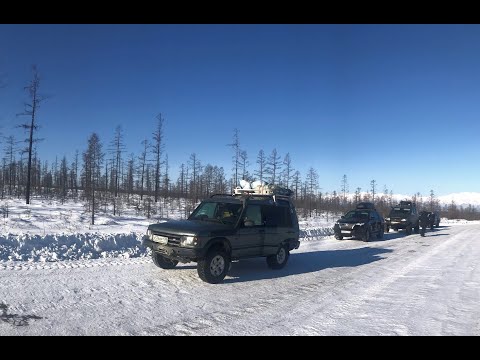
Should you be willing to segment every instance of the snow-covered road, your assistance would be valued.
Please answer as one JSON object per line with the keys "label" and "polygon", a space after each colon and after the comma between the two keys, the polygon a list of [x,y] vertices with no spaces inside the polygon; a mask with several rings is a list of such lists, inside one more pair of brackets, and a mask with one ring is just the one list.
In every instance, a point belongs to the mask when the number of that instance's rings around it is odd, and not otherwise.
{"label": "snow-covered road", "polygon": [[330,237],[318,241],[303,241],[300,249],[292,252],[288,266],[280,271],[269,270],[264,259],[252,259],[234,263],[223,285],[212,285],[202,282],[197,276],[195,264],[186,264],[169,271],[156,268],[149,258],[79,260],[48,263],[13,262],[0,266],[0,335],[398,335],[480,335],[480,224],[452,226],[448,225],[427,233],[426,237],[393,233],[386,234],[385,239],[366,243],[354,240],[337,241]]}

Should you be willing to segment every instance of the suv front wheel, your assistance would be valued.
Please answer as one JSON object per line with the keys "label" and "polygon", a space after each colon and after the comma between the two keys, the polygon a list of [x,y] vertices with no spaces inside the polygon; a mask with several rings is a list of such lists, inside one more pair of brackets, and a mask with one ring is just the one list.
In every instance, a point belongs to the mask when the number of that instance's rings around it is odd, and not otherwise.
{"label": "suv front wheel", "polygon": [[175,268],[178,263],[178,261],[170,259],[165,257],[160,254],[153,252],[152,254],[152,258],[155,265],[163,269],[171,269]]}
{"label": "suv front wheel", "polygon": [[220,283],[225,277],[230,267],[230,259],[226,252],[221,249],[211,249],[207,254],[205,258],[198,260],[197,267],[197,271],[200,278],[204,281],[208,283],[215,284]]}
{"label": "suv front wheel", "polygon": [[370,232],[368,228],[365,228],[364,232],[361,239],[362,239],[362,241],[366,242],[370,241]]}
{"label": "suv front wheel", "polygon": [[280,246],[275,255],[271,255],[267,257],[267,263],[270,268],[273,269],[277,270],[278,269],[282,269],[286,264],[289,258],[289,252],[288,248],[284,245]]}

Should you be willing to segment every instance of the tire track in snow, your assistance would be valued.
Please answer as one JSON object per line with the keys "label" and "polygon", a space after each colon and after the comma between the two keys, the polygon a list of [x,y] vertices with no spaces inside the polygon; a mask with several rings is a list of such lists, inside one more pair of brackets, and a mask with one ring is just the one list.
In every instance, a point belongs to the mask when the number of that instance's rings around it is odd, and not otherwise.
{"label": "tire track in snow", "polygon": [[151,262],[151,257],[140,257],[138,258],[134,258],[122,259],[120,258],[112,260],[111,258],[107,259],[78,260],[42,263],[36,262],[8,262],[0,263],[0,271],[41,270],[73,269],[76,268],[102,267],[115,266],[126,266],[134,264],[146,264]]}
{"label": "tire track in snow", "polygon": [[[58,275],[51,276],[47,273],[41,277],[45,282],[55,284],[56,289],[47,285],[42,287],[40,292],[35,292],[35,298],[27,302],[10,307],[15,311],[23,313],[41,314],[45,319],[62,317],[61,312],[67,312],[66,318],[71,318],[73,313],[79,314],[86,322],[96,317],[98,312],[102,313],[107,309],[120,309],[121,315],[130,319],[136,319],[139,308],[143,308],[142,312],[147,313],[155,303],[156,299],[146,303],[142,300],[148,297],[152,297],[152,290],[161,294],[163,287],[167,292],[172,293],[172,287],[178,291],[178,283],[191,282],[193,278],[200,282],[195,273],[195,277],[189,270],[182,271],[174,280],[167,278],[154,278],[154,284],[151,280],[137,279],[124,281],[124,273],[131,271],[123,266],[122,272],[118,273],[114,270],[116,277],[108,276],[99,276],[97,281],[93,283],[94,287],[72,288],[69,279],[73,275],[79,286],[86,282],[84,280],[101,274],[96,272],[89,272],[97,266],[83,267],[68,267],[69,273],[63,273],[67,276],[60,285],[55,279]],[[122,261],[113,261],[103,262],[95,261],[101,265],[113,266],[134,265],[142,266],[148,264],[153,269],[158,270],[153,264],[151,259],[126,259]],[[117,331],[124,335],[130,332],[123,329],[118,330],[116,326],[109,321],[102,321],[95,324],[94,334],[111,334]],[[83,273],[76,273],[81,269]],[[52,269],[52,275],[56,269]],[[136,330],[131,334],[137,334]],[[48,333],[52,332],[50,327]]]}
{"label": "tire track in snow", "polygon": [[[363,306],[368,299],[373,299],[387,287],[439,253],[448,250],[457,240],[458,234],[444,242],[435,244],[426,244],[426,240],[417,235],[411,235],[410,238],[403,237],[392,241],[389,245],[393,245],[396,253],[389,256],[386,263],[380,266],[374,265],[369,269],[363,266],[358,266],[348,269],[347,274],[344,269],[334,271],[337,275],[330,278],[326,276],[313,278],[309,277],[302,283],[291,283],[283,290],[273,292],[269,291],[268,295],[255,299],[255,303],[247,305],[241,303],[224,311],[208,313],[201,316],[195,315],[145,330],[145,334],[151,333],[164,335],[233,334],[229,329],[235,323],[236,333],[242,333],[239,329],[239,323],[244,323],[240,328],[245,330],[244,334],[268,334],[270,329],[276,329],[282,323],[289,323],[278,314],[286,314],[296,323],[295,316],[299,315],[309,319],[314,314],[322,314],[326,309],[331,310],[324,316],[320,315],[322,326],[318,327],[311,323],[299,327],[291,334],[318,334],[325,333],[325,327],[335,326],[340,318],[353,314],[357,308]],[[370,272],[374,272],[377,267],[394,269],[392,274],[366,286],[359,284],[361,278]],[[267,321],[257,328],[248,327],[250,319],[260,313]],[[412,258],[409,263],[405,264],[406,257],[413,247],[419,256]],[[314,309],[309,306],[304,307],[310,310],[308,315],[301,314],[302,303],[315,304]],[[347,293],[352,286],[356,287],[362,291],[352,297]],[[373,247],[384,247],[388,244],[382,241],[367,244]],[[395,329],[400,332],[408,333],[405,326],[399,324]],[[359,247],[354,243],[343,243],[341,247]],[[338,296],[343,297],[346,301],[338,303]]]}
{"label": "tire track in snow", "polygon": [[[282,313],[282,309],[286,308],[289,313],[296,305],[299,299],[309,296],[322,297],[322,293],[327,297],[331,292],[325,289],[334,289],[346,282],[346,277],[341,278],[329,278],[312,281],[312,279],[302,280],[296,278],[295,282],[284,281],[288,286],[279,286],[280,290],[273,291],[270,289],[263,295],[254,298],[238,299],[238,304],[234,305],[229,304],[229,308],[221,311],[217,310],[200,315],[196,314],[184,316],[183,318],[145,329],[142,333],[144,335],[150,334],[161,335],[224,335],[247,334],[256,334],[258,329],[248,329],[248,325],[242,326],[245,330],[240,332],[238,328],[233,329],[231,325],[240,319],[249,323],[249,319],[258,317],[259,313],[265,318],[264,314],[273,310],[277,314],[272,314],[271,319],[274,321],[279,318],[277,313]],[[362,271],[361,267],[349,268],[348,278],[354,279],[357,273]],[[366,252],[370,251],[366,248]]]}
{"label": "tire track in snow", "polygon": [[[311,315],[302,315],[307,324],[298,328],[292,335],[319,334],[336,334],[335,329],[339,322],[355,314],[361,313],[358,309],[375,300],[382,294],[384,290],[397,281],[403,278],[416,269],[425,267],[425,264],[442,253],[448,253],[452,248],[455,253],[461,253],[469,244],[461,241],[464,236],[462,232],[474,229],[466,229],[460,233],[455,234],[438,243],[424,244],[426,238],[413,239],[413,244],[401,244],[394,255],[389,257],[388,263],[380,264],[383,269],[378,272],[384,275],[390,274],[390,276],[384,276],[377,281],[365,286],[361,284],[361,278],[355,280],[352,288],[357,288],[358,293],[352,294],[352,290],[345,286],[341,291],[341,296],[333,296],[327,303],[323,304],[323,300],[316,306],[310,309],[313,314],[324,314],[315,318],[323,321],[313,320]],[[416,300],[429,295],[425,293],[412,293],[412,302],[404,304],[404,311],[415,311]],[[396,329],[390,324],[392,334],[397,330],[397,334],[404,335],[409,334],[408,328],[401,322]],[[412,246],[416,246],[417,257],[407,256],[402,255],[411,251]],[[359,329],[357,333],[366,333]],[[293,316],[301,315],[294,312]],[[401,319],[402,322],[409,319]],[[418,248],[419,244],[423,248]]]}

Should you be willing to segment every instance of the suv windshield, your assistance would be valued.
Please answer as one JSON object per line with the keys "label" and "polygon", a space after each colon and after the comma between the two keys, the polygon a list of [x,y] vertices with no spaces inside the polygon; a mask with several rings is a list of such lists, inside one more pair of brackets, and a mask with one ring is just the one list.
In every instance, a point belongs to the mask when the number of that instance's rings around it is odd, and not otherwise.
{"label": "suv windshield", "polygon": [[346,219],[368,219],[369,213],[370,212],[366,211],[352,210],[354,211],[350,211],[343,217]]}
{"label": "suv windshield", "polygon": [[410,214],[411,210],[409,209],[399,209],[395,208],[390,212],[390,216],[393,217],[400,217],[407,216]]}
{"label": "suv windshield", "polygon": [[213,221],[219,221],[223,223],[234,224],[237,222],[239,216],[242,209],[242,204],[240,203],[209,202],[202,202],[194,211],[189,218],[189,220]]}

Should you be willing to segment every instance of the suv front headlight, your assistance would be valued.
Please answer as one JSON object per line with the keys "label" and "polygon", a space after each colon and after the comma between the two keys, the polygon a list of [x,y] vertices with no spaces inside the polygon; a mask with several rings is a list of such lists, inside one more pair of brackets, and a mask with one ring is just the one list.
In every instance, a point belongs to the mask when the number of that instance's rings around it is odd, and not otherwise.
{"label": "suv front headlight", "polygon": [[197,239],[198,241],[197,237],[193,236],[181,236],[180,239],[180,246],[185,246],[189,247],[196,246],[198,242]]}
{"label": "suv front headlight", "polygon": [[151,239],[152,237],[152,231],[148,229],[146,235],[148,239]]}
{"label": "suv front headlight", "polygon": [[406,222],[408,220],[405,218],[400,220],[403,222]]}

